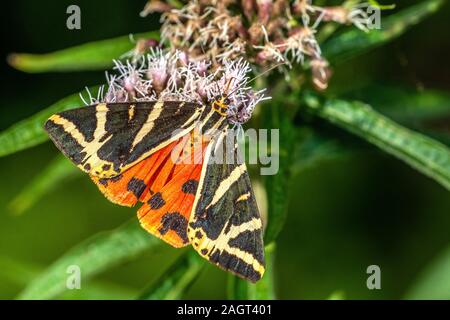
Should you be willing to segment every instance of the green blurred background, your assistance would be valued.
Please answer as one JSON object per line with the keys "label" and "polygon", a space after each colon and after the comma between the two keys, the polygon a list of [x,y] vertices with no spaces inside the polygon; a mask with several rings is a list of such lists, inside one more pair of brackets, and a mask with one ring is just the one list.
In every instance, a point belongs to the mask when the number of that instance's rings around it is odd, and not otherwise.
{"label": "green blurred background", "polygon": [[[322,299],[337,291],[352,299],[386,299],[403,298],[433,261],[450,249],[450,196],[444,188],[395,159],[320,121],[313,124],[325,132],[365,145],[363,150],[323,162],[300,172],[290,185],[292,197],[287,222],[278,240],[275,274],[277,297],[281,299]],[[90,86],[104,82],[104,72],[26,74],[15,70],[6,65],[6,54],[12,52],[43,53],[91,41],[155,29],[158,25],[158,17],[140,18],[139,13],[146,1],[103,0],[99,1],[15,1],[2,4],[1,87],[0,131],[48,106],[61,98]],[[86,176],[80,176],[61,185],[20,216],[13,215],[8,205],[18,192],[57,155],[56,147],[48,143],[0,159],[0,299],[14,298],[33,276],[79,242],[100,231],[115,228],[135,215],[135,210],[116,206],[108,202]],[[406,94],[427,89],[450,90],[450,42],[447,34],[450,29],[450,7],[448,3],[439,12],[411,30],[394,42],[335,68],[329,92],[340,96],[362,98],[374,105],[382,104],[389,114],[389,99],[383,96],[383,87],[394,86]],[[126,264],[102,274],[95,279],[110,286],[116,297],[131,297],[154,280],[184,251],[162,245]],[[226,298],[226,274],[219,269],[209,266],[188,292],[187,298]],[[75,31],[66,30],[66,8],[71,4],[79,4],[82,14],[82,29]],[[382,274],[381,290],[368,290],[366,286],[366,267],[373,264],[380,265]],[[432,128],[436,137],[447,143],[450,132],[450,117],[426,124],[427,129]],[[393,1],[401,7],[413,1]],[[373,93],[371,101],[366,100],[371,89]],[[450,282],[450,269],[445,281]]]}

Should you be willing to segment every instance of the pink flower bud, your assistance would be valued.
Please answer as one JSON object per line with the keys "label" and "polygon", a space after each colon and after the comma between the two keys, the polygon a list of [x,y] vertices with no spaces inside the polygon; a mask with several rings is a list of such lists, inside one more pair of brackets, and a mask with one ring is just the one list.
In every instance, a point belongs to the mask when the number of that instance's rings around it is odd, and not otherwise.
{"label": "pink flower bud", "polygon": [[350,11],[346,8],[340,6],[337,6],[333,7],[327,7],[323,8],[323,20],[326,21],[333,21],[341,24],[345,24],[349,22],[348,16],[349,12]]}
{"label": "pink flower bud", "polygon": [[273,5],[272,0],[257,0],[258,10],[258,16],[260,20],[260,24],[261,23],[264,25],[268,23],[270,19]]}
{"label": "pink flower bud", "polygon": [[254,22],[250,27],[248,31],[249,33],[251,43],[254,45],[260,44],[264,37],[263,29],[261,24],[257,22]]}
{"label": "pink flower bud", "polygon": [[189,59],[188,55],[185,51],[181,51],[181,53],[180,51],[178,57],[181,63],[185,65],[188,65],[189,61]]}
{"label": "pink flower bud", "polygon": [[241,4],[243,9],[244,14],[249,21],[251,21],[253,17],[253,15],[255,11],[256,6],[255,4],[255,0],[241,0]]}
{"label": "pink flower bud", "polygon": [[166,85],[168,78],[168,74],[166,69],[160,68],[157,68],[153,69],[149,69],[148,72],[147,76],[151,81],[152,79],[152,87],[156,90],[154,91],[159,92],[163,91]]}
{"label": "pink flower bud", "polygon": [[141,80],[139,73],[133,70],[131,70],[131,72],[124,77],[123,82],[123,88],[130,94],[134,94],[135,92],[135,90]]}
{"label": "pink flower bud", "polygon": [[171,10],[172,6],[162,1],[156,0],[149,0],[140,14],[141,17],[146,17],[148,14],[156,12],[166,12]]}
{"label": "pink flower bud", "polygon": [[205,76],[207,73],[208,67],[209,69],[209,64],[205,61],[204,60],[199,62],[196,65],[196,69],[197,73],[201,76]]}
{"label": "pink flower bud", "polygon": [[317,58],[319,59],[312,59],[310,63],[311,64],[312,76],[312,81],[315,88],[319,91],[323,91],[327,89],[329,80],[332,74],[328,63],[325,59],[321,58]]}
{"label": "pink flower bud", "polygon": [[267,52],[266,50],[261,50],[263,51],[259,51],[256,56],[256,63],[260,65],[264,65],[268,63],[271,59],[270,59],[272,55]]}

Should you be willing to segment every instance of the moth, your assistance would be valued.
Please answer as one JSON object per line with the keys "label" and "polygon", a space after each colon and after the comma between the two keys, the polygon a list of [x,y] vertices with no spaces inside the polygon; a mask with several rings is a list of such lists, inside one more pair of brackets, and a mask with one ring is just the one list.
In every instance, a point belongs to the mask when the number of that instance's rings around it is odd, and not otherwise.
{"label": "moth", "polygon": [[[107,199],[119,205],[130,206],[143,203],[136,213],[144,229],[177,248],[191,244],[200,255],[214,264],[252,282],[259,281],[265,270],[262,223],[246,167],[239,154],[237,140],[233,138],[233,143],[224,143],[233,134],[227,116],[229,101],[225,94],[206,104],[178,101],[170,101],[115,103],[100,103],[59,113],[50,117],[45,124],[45,129],[59,150],[82,170],[87,173]],[[234,162],[216,160],[231,154]]]}

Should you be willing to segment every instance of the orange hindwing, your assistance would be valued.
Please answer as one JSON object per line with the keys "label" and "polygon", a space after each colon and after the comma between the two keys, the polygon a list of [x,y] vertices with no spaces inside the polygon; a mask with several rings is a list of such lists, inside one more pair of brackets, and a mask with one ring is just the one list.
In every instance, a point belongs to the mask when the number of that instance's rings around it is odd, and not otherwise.
{"label": "orange hindwing", "polygon": [[107,198],[114,203],[127,206],[133,206],[139,201],[144,203],[137,213],[141,225],[149,232],[176,247],[181,247],[190,243],[187,236],[187,227],[201,173],[204,153],[208,142],[195,139],[193,133],[189,133],[136,164],[116,177],[104,179],[93,176],[91,178]]}

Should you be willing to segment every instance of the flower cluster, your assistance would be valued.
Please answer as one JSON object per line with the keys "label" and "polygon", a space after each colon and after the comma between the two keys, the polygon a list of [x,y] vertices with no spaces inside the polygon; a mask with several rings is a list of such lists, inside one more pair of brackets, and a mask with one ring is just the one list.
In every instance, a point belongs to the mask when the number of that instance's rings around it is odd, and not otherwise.
{"label": "flower cluster", "polygon": [[[108,84],[105,91],[101,89],[96,100],[89,95],[89,104],[97,101],[114,102],[147,101],[187,101],[205,104],[226,95],[229,101],[228,116],[230,122],[239,125],[249,120],[256,104],[265,98],[262,91],[253,91],[249,85],[250,64],[263,66],[267,69],[276,66],[285,66],[290,67],[295,63],[302,63],[307,60],[311,69],[312,81],[316,88],[323,90],[327,88],[330,72],[328,63],[322,56],[321,51],[316,35],[320,24],[324,22],[336,22],[342,24],[353,24],[364,30],[367,17],[362,10],[353,10],[344,6],[330,7],[313,6],[312,0],[193,0],[185,2],[163,2],[159,0],[150,0],[140,15],[144,16],[155,11],[162,13],[161,42],[151,39],[139,39],[134,50],[124,55],[131,59],[125,62],[115,61],[115,74],[106,76]],[[352,0],[353,5],[360,3],[360,0]]]}
{"label": "flower cluster", "polygon": [[223,61],[237,59],[243,57],[251,63],[268,67],[282,63],[290,68],[293,63],[303,63],[307,58],[310,63],[315,85],[320,89],[326,89],[329,75],[328,63],[322,56],[319,44],[316,38],[316,34],[321,24],[328,22],[333,22],[341,24],[353,24],[361,29],[366,30],[366,25],[369,21],[363,10],[354,8],[361,1],[355,0],[352,7],[341,6],[329,7],[314,6],[310,0],[192,0],[179,7],[175,7],[165,2],[158,0],[150,0],[140,15],[144,16],[151,12],[162,12],[161,42],[174,50],[181,50],[193,60],[202,60],[211,61],[212,66],[221,65]]}
{"label": "flower cluster", "polygon": [[263,91],[253,91],[249,85],[249,74],[251,70],[249,63],[241,59],[231,61],[224,61],[223,66],[212,72],[208,71],[210,63],[203,61],[190,61],[182,51],[164,51],[160,49],[151,49],[150,54],[143,56],[138,63],[115,61],[114,75],[107,75],[107,87],[99,89],[99,95],[95,98],[89,94],[89,101],[85,101],[86,105],[101,102],[107,102],[154,101],[158,100],[169,101],[184,101],[202,104],[209,103],[225,94],[229,100],[228,117],[229,122],[239,125],[249,120],[256,104],[268,98],[263,96]]}

